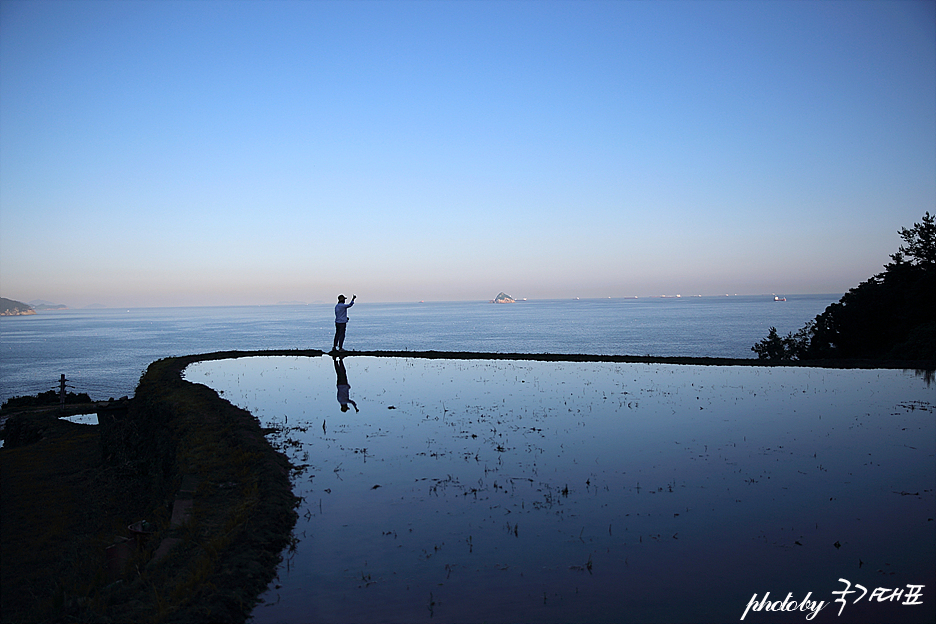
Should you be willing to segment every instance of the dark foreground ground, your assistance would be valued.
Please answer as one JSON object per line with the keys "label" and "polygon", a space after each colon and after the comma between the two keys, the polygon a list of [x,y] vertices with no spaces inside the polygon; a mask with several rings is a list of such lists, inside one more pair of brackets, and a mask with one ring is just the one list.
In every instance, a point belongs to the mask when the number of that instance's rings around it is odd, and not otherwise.
{"label": "dark foreground ground", "polygon": [[[281,552],[288,546],[297,502],[291,491],[289,461],[270,447],[258,422],[249,413],[228,403],[207,387],[182,380],[181,373],[190,362],[247,354],[215,354],[162,360],[150,365],[127,408],[98,411],[99,426],[76,425],[41,410],[8,415],[5,446],[0,452],[0,526],[2,530],[0,619],[6,622],[243,622],[274,574]],[[128,526],[146,520],[146,533],[134,534]],[[289,352],[300,355],[322,355],[318,352]]]}
{"label": "dark foreground ground", "polygon": [[[182,380],[182,370],[194,361],[268,355],[321,356],[321,351],[264,351],[218,353],[160,360],[149,367],[133,399],[125,404],[70,407],[71,413],[98,411],[99,426],[78,425],[58,419],[58,410],[22,410],[8,414],[6,447],[0,451],[0,528],[2,532],[0,612],[1,622],[244,622],[273,576],[281,554],[290,545],[297,501],[290,490],[290,463],[269,445],[257,420],[204,386]],[[424,352],[346,352],[345,356],[413,357],[447,359],[492,359],[763,366],[772,365],[758,360],[569,355]],[[852,361],[848,362],[812,362],[808,365],[830,368],[902,368],[924,370],[932,377],[934,363]],[[149,523],[145,534],[135,535],[127,527],[143,519]]]}

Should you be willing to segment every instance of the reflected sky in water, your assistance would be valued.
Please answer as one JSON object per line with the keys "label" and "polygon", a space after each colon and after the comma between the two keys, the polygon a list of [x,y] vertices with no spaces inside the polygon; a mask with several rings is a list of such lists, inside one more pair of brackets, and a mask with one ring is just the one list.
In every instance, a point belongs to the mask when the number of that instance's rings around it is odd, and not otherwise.
{"label": "reflected sky in water", "polygon": [[[299,541],[253,615],[253,622],[408,621],[662,622],[737,621],[754,594],[827,601],[816,621],[932,620],[936,595],[924,593],[923,607],[858,602],[839,617],[834,592],[843,588],[840,577],[871,588],[936,583],[936,434],[933,389],[911,371],[849,370],[516,361],[436,360],[355,356],[344,359],[347,384],[332,358],[264,357],[204,362],[188,367],[185,378],[211,387],[279,432],[268,438],[302,468],[294,478],[295,493],[304,499],[294,533]],[[790,614],[749,613],[745,621],[790,621]]]}

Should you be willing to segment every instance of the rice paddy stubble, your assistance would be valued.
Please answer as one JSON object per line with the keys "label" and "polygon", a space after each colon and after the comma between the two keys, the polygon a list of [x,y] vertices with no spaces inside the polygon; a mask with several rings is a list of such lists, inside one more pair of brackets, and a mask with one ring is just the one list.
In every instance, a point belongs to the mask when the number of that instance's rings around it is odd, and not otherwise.
{"label": "rice paddy stubble", "polygon": [[[289,564],[254,615],[256,621],[405,618],[425,617],[431,591],[434,620],[462,618],[494,620],[577,621],[604,619],[625,609],[638,621],[739,617],[725,605],[745,604],[751,594],[777,584],[831,592],[837,579],[860,560],[911,577],[933,559],[932,548],[909,548],[907,540],[925,541],[933,506],[933,453],[902,446],[934,432],[925,384],[900,371],[838,371],[823,369],[742,369],[591,363],[425,361],[363,357],[344,360],[360,414],[338,412],[328,358],[210,362],[210,384],[269,424],[275,422],[307,468],[295,476],[294,489],[306,501],[296,528],[297,546]],[[685,587],[679,601],[666,600],[661,593],[667,584]]]}

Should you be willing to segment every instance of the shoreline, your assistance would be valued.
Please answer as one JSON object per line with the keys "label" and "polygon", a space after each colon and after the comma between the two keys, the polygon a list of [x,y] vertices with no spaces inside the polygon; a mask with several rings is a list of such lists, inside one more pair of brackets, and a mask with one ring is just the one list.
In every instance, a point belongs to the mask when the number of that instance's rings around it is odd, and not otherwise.
{"label": "shoreline", "polygon": [[[454,359],[526,360],[552,362],[604,362],[681,365],[822,368],[843,369],[894,369],[931,371],[936,370],[936,360],[880,360],[852,359],[777,361],[752,358],[738,358],[671,356],[598,355],[578,354],[457,352],[449,351],[417,351],[351,350],[338,353],[330,352],[325,355],[389,357],[407,357],[429,359]],[[246,354],[264,354],[264,352],[243,352]]]}

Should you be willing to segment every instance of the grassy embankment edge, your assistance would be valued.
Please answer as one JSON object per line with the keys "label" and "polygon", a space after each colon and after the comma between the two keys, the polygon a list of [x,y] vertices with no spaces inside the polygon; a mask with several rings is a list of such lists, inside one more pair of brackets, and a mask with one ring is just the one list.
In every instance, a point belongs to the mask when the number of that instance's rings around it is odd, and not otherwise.
{"label": "grassy embankment edge", "polygon": [[777,360],[746,358],[703,357],[681,356],[653,356],[533,353],[499,353],[432,351],[392,351],[374,350],[372,351],[342,351],[341,356],[410,357],[423,359],[482,360],[505,360],[559,362],[600,362],[710,366],[766,367],[789,367],[843,369],[893,369],[923,371],[936,371],[936,360],[882,360],[860,359],[810,360]]}

